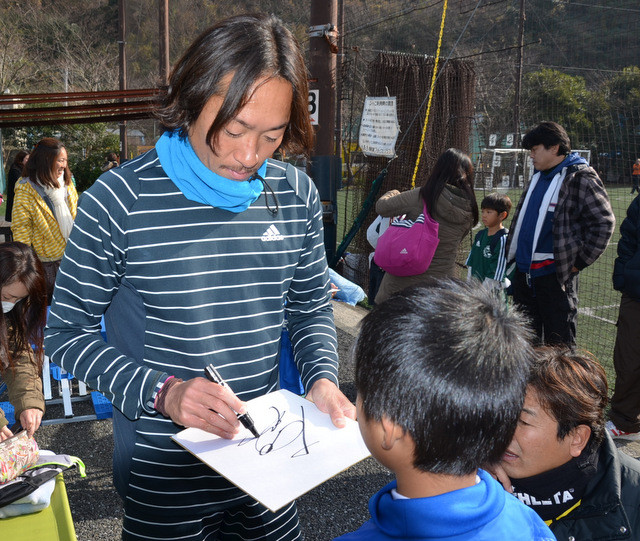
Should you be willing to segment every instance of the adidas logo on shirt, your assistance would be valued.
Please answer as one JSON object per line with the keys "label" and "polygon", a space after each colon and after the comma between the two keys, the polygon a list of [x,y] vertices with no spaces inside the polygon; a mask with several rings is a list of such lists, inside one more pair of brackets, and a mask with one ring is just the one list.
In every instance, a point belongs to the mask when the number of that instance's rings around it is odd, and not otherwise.
{"label": "adidas logo on shirt", "polygon": [[401,254],[408,254],[408,250],[407,252],[406,248],[403,248],[400,253]]}
{"label": "adidas logo on shirt", "polygon": [[284,239],[284,237],[278,230],[275,225],[272,224],[263,234],[261,238],[262,242],[276,241],[280,241]]}

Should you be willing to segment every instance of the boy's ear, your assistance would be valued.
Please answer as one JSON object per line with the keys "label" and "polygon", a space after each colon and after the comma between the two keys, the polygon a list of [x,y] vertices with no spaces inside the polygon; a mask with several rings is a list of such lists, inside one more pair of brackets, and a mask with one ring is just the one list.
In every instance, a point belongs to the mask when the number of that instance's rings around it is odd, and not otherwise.
{"label": "boy's ear", "polygon": [[567,437],[571,438],[570,452],[573,457],[579,457],[589,440],[591,435],[591,429],[588,425],[581,424],[574,428],[567,436]]}
{"label": "boy's ear", "polygon": [[382,448],[387,451],[391,450],[396,443],[404,437],[405,433],[403,429],[392,421],[387,417],[383,415],[381,422],[382,432],[383,438],[381,444]]}
{"label": "boy's ear", "polygon": [[499,213],[499,218],[500,222],[504,221],[507,217],[508,216],[508,212],[506,211],[502,211],[504,212]]}

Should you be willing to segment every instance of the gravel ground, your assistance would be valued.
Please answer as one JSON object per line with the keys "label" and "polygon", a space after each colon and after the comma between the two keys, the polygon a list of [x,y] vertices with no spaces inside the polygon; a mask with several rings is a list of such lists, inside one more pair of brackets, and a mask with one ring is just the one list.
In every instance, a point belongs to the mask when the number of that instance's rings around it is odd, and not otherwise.
{"label": "gravel ground", "polygon": [[[44,426],[35,434],[41,448],[77,456],[83,460],[87,468],[87,477],[81,478],[75,470],[65,474],[65,482],[76,531],[79,541],[119,541],[122,522],[122,508],[120,500],[112,485],[112,429],[110,420],[102,420],[60,424]],[[369,518],[367,506],[369,497],[392,479],[392,474],[369,457],[301,497],[298,501],[300,521],[305,541],[325,541],[346,532],[356,529]],[[355,402],[355,387],[353,381],[353,369],[350,353],[359,322],[366,310],[341,303],[334,303],[341,363],[340,370],[341,388],[351,400]],[[640,457],[640,443],[617,444],[631,456]],[[79,415],[93,413],[90,404],[81,402],[74,404],[74,414]],[[58,406],[52,406],[45,417],[62,416]]]}

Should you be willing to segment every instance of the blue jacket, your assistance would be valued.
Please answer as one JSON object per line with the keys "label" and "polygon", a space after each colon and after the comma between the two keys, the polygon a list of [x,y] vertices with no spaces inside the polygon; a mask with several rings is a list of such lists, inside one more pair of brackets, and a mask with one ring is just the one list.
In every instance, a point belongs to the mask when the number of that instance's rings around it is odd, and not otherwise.
{"label": "blue jacket", "polygon": [[630,205],[627,211],[627,215],[620,227],[620,232],[621,236],[617,248],[618,256],[615,261],[613,276],[613,288],[627,294],[635,300],[640,302],[640,197],[636,197]]}
{"label": "blue jacket", "polygon": [[372,497],[369,503],[369,510],[372,518],[356,531],[336,538],[343,541],[404,539],[410,541],[462,541],[466,540],[491,541],[511,539],[545,541],[552,541],[556,539],[549,529],[534,511],[523,504],[514,496],[506,492],[499,483],[483,470],[479,470],[480,482],[474,486],[427,498],[403,499],[394,500],[390,491],[396,487],[396,481],[389,484]]}
{"label": "blue jacket", "polygon": [[[571,271],[574,266],[581,270],[594,263],[605,250],[612,235],[615,225],[615,218],[607,193],[601,180],[593,168],[582,163],[578,163],[564,169],[559,174],[563,176],[553,216],[553,256],[556,267],[556,274],[560,284],[565,284],[571,277]],[[506,247],[507,259],[510,267],[515,261],[518,234],[521,224],[521,211],[528,192],[539,173],[536,173],[519,200],[510,229]]]}
{"label": "blue jacket", "polygon": [[529,200],[526,205],[522,207],[521,219],[518,224],[520,232],[516,250],[516,263],[521,272],[528,273],[532,276],[540,276],[555,273],[556,269],[553,253],[553,226],[555,210],[559,188],[563,180],[566,169],[574,165],[581,164],[588,166],[587,162],[577,154],[573,153],[568,155],[564,160],[549,171],[537,171],[529,187],[527,196]]}

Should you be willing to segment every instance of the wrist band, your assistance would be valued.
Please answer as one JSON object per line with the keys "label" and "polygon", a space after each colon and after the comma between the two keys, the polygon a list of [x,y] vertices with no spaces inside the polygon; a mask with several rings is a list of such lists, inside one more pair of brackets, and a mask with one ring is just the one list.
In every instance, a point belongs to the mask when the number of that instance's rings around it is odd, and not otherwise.
{"label": "wrist band", "polygon": [[154,404],[154,408],[165,417],[170,417],[166,412],[165,406],[165,402],[168,391],[175,385],[184,381],[179,378],[175,378],[174,376],[170,376],[164,383],[157,395]]}
{"label": "wrist band", "polygon": [[149,410],[154,410],[157,396],[160,390],[164,384],[169,378],[168,376],[167,378],[158,380],[156,384],[152,393],[151,397],[147,400],[146,405]]}

